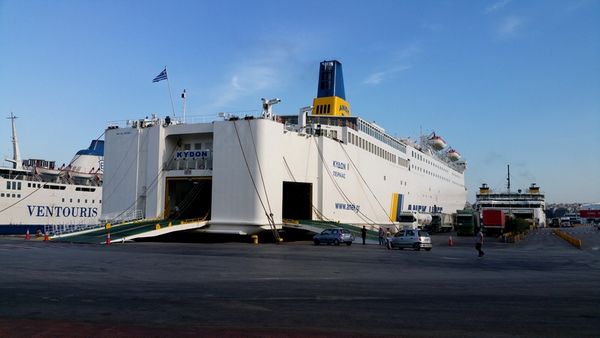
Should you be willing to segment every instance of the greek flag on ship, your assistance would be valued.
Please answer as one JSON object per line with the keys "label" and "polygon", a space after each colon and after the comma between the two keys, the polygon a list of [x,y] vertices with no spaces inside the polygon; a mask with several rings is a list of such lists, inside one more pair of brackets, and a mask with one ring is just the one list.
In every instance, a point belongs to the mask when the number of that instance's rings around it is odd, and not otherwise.
{"label": "greek flag on ship", "polygon": [[167,78],[167,70],[166,68],[158,74],[153,80],[153,83],[168,79]]}

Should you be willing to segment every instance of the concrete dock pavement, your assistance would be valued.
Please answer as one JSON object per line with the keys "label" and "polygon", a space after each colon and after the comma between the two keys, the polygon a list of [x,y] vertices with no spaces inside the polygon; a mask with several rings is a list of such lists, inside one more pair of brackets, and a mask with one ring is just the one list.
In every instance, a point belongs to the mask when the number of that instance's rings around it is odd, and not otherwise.
{"label": "concrete dock pavement", "polygon": [[446,235],[433,235],[433,251],[390,250],[377,245],[315,246],[309,241],[276,244],[214,243],[172,243],[136,242],[110,246],[6,239],[0,237],[0,336],[27,336],[32,326],[22,324],[38,322],[46,336],[56,336],[61,327],[71,327],[70,336],[97,331],[86,336],[149,336],[229,336],[281,336],[366,336],[456,337],[509,336],[548,337],[596,337],[600,321],[597,306],[600,302],[600,256],[597,251],[577,250],[557,237],[540,232],[514,244],[488,241],[484,246],[485,257],[477,259],[473,238],[455,238],[456,244],[449,248]]}

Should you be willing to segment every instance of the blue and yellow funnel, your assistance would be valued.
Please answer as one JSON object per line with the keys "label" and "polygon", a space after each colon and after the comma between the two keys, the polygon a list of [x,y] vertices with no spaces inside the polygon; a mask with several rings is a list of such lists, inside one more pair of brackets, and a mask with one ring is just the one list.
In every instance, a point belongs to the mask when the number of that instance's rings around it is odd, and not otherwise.
{"label": "blue and yellow funnel", "polygon": [[320,63],[318,90],[317,95],[313,102],[313,106],[312,115],[318,115],[341,116],[350,116],[350,105],[345,99],[344,85],[343,81],[342,66],[340,62],[336,60],[329,61],[324,61]]}

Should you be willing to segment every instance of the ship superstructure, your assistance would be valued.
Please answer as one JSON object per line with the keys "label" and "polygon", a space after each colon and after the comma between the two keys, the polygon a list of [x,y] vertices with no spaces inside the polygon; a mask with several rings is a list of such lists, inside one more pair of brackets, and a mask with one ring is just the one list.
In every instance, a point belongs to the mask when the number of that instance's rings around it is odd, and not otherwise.
{"label": "ship superstructure", "polygon": [[467,193],[464,181],[465,161],[451,158],[443,145],[430,143],[427,136],[417,143],[393,137],[378,125],[351,115],[350,105],[345,98],[341,65],[337,60],[320,63],[318,91],[312,107],[304,107],[295,115],[274,115],[273,107],[280,99],[263,99],[263,113],[259,116],[234,116],[222,114],[222,120],[200,123],[180,123],[174,118],[155,118],[111,124],[106,132],[105,183],[103,193],[103,219],[117,221],[129,219],[126,215],[139,215],[144,218],[201,219],[209,221],[200,231],[224,233],[250,234],[269,229],[280,229],[284,223],[294,220],[316,220],[335,221],[355,225],[396,227],[401,210],[428,213],[452,213],[464,207]]}
{"label": "ship superstructure", "polygon": [[11,114],[9,118],[12,124],[13,158],[6,160],[12,164],[8,167],[0,167],[0,234],[23,234],[28,230],[33,233],[37,231],[70,231],[97,224],[101,213],[104,140],[94,140],[87,149],[79,150],[69,164],[64,164],[59,167],[55,162],[42,159],[31,159],[21,160],[16,133],[15,115]]}

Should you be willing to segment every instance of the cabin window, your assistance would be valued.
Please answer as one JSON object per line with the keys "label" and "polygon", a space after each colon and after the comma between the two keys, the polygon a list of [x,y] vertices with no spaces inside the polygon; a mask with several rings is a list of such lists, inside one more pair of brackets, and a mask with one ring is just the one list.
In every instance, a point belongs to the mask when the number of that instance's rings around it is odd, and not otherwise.
{"label": "cabin window", "polygon": [[30,187],[31,187],[31,183],[28,183],[27,186]]}
{"label": "cabin window", "polygon": [[70,200],[70,203],[74,202],[73,201],[72,197]]}
{"label": "cabin window", "polygon": [[11,182],[9,181],[5,182],[7,183],[6,188],[6,189],[10,190],[11,188]]}
{"label": "cabin window", "polygon": [[21,198],[21,195],[19,194],[17,194],[17,198]]}
{"label": "cabin window", "polygon": [[203,149],[202,148],[202,144],[200,143],[195,143],[194,145],[194,149],[197,150]]}
{"label": "cabin window", "polygon": [[4,195],[6,194],[2,193],[1,192],[0,197],[4,197]]}
{"label": "cabin window", "polygon": [[65,198],[62,198],[62,202],[64,203],[65,202]]}
{"label": "cabin window", "polygon": [[17,190],[21,190],[21,182],[17,182]]}
{"label": "cabin window", "polygon": [[77,199],[77,203],[80,203],[80,199]]}

